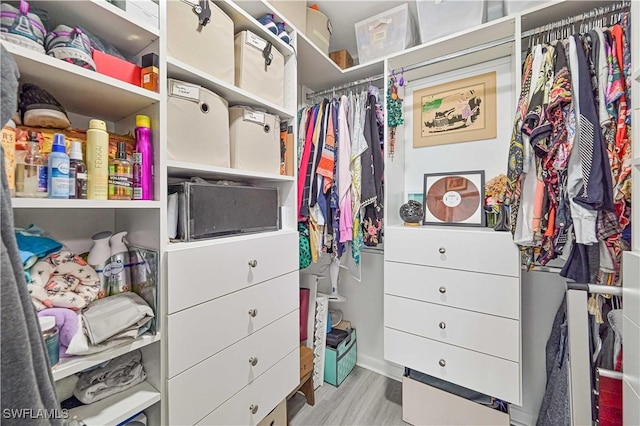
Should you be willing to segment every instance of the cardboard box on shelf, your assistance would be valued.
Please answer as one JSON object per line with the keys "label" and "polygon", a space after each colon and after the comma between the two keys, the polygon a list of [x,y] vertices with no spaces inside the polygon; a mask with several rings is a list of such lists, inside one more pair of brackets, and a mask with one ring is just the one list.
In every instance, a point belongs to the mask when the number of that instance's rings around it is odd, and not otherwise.
{"label": "cardboard box on shelf", "polygon": [[131,84],[139,87],[141,83],[141,68],[134,64],[111,55],[95,50],[93,52],[93,58],[96,65],[96,70],[97,72]]}
{"label": "cardboard box on shelf", "polygon": [[[52,149],[53,138],[55,133],[62,133],[65,137],[65,142],[68,154],[70,152],[71,142],[78,141],[82,146],[83,156],[86,160],[86,130],[80,129],[60,129],[17,126],[16,131],[16,151],[23,151],[27,150],[26,143],[29,139],[29,134],[36,131],[38,140],[40,145],[41,153],[46,154],[50,153]],[[109,133],[109,158],[114,159],[117,149],[117,143],[122,140],[126,143],[128,159],[131,159],[135,148],[135,138],[131,135],[120,135],[113,133]]]}
{"label": "cardboard box on shelf", "polygon": [[350,68],[354,65],[354,61],[348,51],[343,49],[341,50],[329,53],[329,57],[342,69]]}
{"label": "cardboard box on shelf", "polygon": [[288,424],[287,419],[287,403],[286,398],[273,410],[262,420],[256,426],[285,426]]}

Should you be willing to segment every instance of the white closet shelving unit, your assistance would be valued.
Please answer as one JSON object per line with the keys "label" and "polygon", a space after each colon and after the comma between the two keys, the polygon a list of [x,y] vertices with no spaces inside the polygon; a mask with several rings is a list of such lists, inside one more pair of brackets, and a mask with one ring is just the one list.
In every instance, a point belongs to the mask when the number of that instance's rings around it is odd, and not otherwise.
{"label": "white closet shelving unit", "polygon": [[[497,234],[490,230],[455,228],[451,229],[405,228],[396,212],[412,192],[421,192],[408,174],[416,162],[411,143],[405,143],[405,138],[411,138],[411,116],[396,132],[395,158],[385,164],[385,228],[386,232],[385,251],[385,356],[388,360],[415,368],[432,375],[475,390],[493,395],[519,405],[525,403],[523,389],[530,384],[523,381],[522,370],[533,367],[522,362],[522,339],[531,334],[535,324],[522,322],[519,311],[515,317],[501,313],[484,302],[480,295],[466,299],[473,291],[460,298],[449,289],[455,281],[456,270],[477,271],[487,274],[509,275],[502,270],[511,262],[516,267],[520,262],[510,252],[517,252],[508,233]],[[428,79],[450,72],[501,58],[511,59],[513,94],[511,105],[515,105],[520,88],[522,55],[527,47],[521,37],[526,31],[603,6],[615,3],[611,1],[594,2],[550,1],[515,15],[505,17],[407,50],[385,60],[385,74],[405,66],[405,80]],[[496,354],[502,348],[498,343],[482,349],[475,337],[466,340],[447,325],[445,334],[438,329],[439,323],[433,318],[432,324],[416,328],[417,316],[403,323],[402,317],[410,315],[407,309],[396,307],[399,291],[402,296],[459,309],[469,309],[519,321],[518,334],[514,338],[521,350],[517,361],[521,375],[512,377],[519,382],[513,392],[508,392],[509,373],[505,365],[479,382],[477,371],[464,371],[476,362],[460,363],[460,369],[455,365],[464,357],[440,344],[447,343],[507,359],[503,354]],[[638,259],[638,232],[636,228],[634,238],[635,253],[627,253],[625,259],[625,288],[625,311],[625,336],[625,346],[634,354],[640,334],[638,325],[640,263]],[[625,424],[637,424],[640,414],[638,406],[640,364],[635,359],[626,357],[625,365]],[[491,260],[477,262],[483,258],[482,252],[472,256],[458,256],[448,248],[452,245],[462,255],[465,246],[458,247],[457,239],[468,242],[476,251],[487,244],[487,236],[503,237],[505,245],[502,250],[491,249],[492,257],[511,260],[491,270]],[[431,271],[432,285],[429,278],[423,278],[425,288],[400,288],[397,277],[403,272],[402,282],[418,280],[427,275],[424,271],[412,275],[409,267],[395,262],[418,264],[414,268],[448,268],[446,272]],[[520,280],[510,284],[518,287],[516,293],[500,291],[502,303],[520,307],[522,303],[539,303],[532,300],[520,300]],[[638,130],[634,128],[635,184],[638,184]],[[423,249],[438,249],[434,240],[442,241],[440,249],[446,248],[446,254],[430,256]],[[422,336],[431,342],[419,344],[416,337],[406,338],[403,344],[399,338],[401,332]],[[434,348],[453,358],[453,364],[444,358],[432,357]],[[501,149],[508,145],[509,132],[505,139],[499,139]],[[421,68],[407,72],[412,65],[426,63]],[[454,160],[449,158],[453,171],[460,169]],[[633,3],[633,17],[638,14],[638,3]],[[483,372],[491,368],[492,363],[483,363]],[[638,34],[637,23],[632,19],[634,34]],[[513,117],[513,109],[510,105],[507,117]],[[633,100],[637,118],[638,100]],[[411,97],[405,97],[405,105],[411,102]],[[637,45],[633,53],[635,58],[638,51]],[[438,239],[439,233],[448,235]],[[456,322],[464,315],[456,315]],[[411,114],[410,106],[404,113]],[[637,218],[637,205],[633,213]],[[481,45],[490,46],[478,50]],[[434,291],[433,295],[428,294],[429,289]],[[505,323],[501,329],[508,330]],[[443,157],[441,163],[449,161]],[[497,279],[490,285],[497,285]]]}
{"label": "white closet shelving unit", "polygon": [[295,37],[295,44],[297,56],[297,72],[299,85],[315,91],[326,89],[342,84],[379,75],[383,72],[384,58],[364,64],[360,64],[344,70],[337,65],[323,52],[302,32],[284,16],[277,8],[277,4],[272,4],[267,0],[239,1],[238,5],[244,9],[250,16],[260,17],[267,13],[273,13],[280,20],[287,22],[287,27],[291,28]]}
{"label": "white closet shelving unit", "polygon": [[[299,384],[298,279],[298,241],[296,207],[296,177],[167,160],[164,172],[168,179],[198,177],[213,180],[223,179],[266,187],[279,188],[282,228],[277,231],[188,242],[165,242],[163,246],[166,265],[163,296],[163,325],[167,338],[163,360],[163,424],[256,424],[272,410]],[[294,49],[263,27],[257,20],[260,16],[248,12],[243,7],[250,2],[236,2],[223,0],[213,2],[234,22],[234,34],[248,30],[271,43],[284,57],[284,105],[277,105],[262,98],[260,93],[252,93],[204,72],[190,64],[169,56],[165,58],[167,77],[199,85],[228,100],[229,106],[248,105],[278,116],[295,129],[297,81],[297,64]],[[166,27],[166,3],[161,2],[161,31],[168,38],[185,29]],[[161,102],[163,126],[167,126],[169,113]],[[161,51],[166,50],[161,41]]]}
{"label": "white closet shelving unit", "polygon": [[[67,110],[74,128],[86,128],[90,118],[106,120],[108,130],[120,134],[134,131],[136,114],[145,114],[151,116],[156,170],[155,201],[68,200],[12,198],[15,224],[20,227],[37,224],[76,253],[83,253],[91,249],[91,235],[104,230],[117,231],[127,230],[129,243],[161,251],[161,244],[163,207],[166,203],[163,188],[163,176],[156,171],[165,169],[159,119],[161,95],[130,84],[3,41],[3,45],[14,57],[19,67],[22,82],[35,83],[51,93]],[[162,348],[162,335],[147,333],[136,340],[93,355],[64,358],[52,369],[54,380],[58,381],[133,350],[141,349],[147,377],[146,381],[128,390],[92,404],[72,409],[69,415],[81,418],[89,425],[117,424],[144,410],[151,424],[161,424],[161,395],[162,371],[160,367]],[[130,55],[139,55],[152,51],[158,53],[159,29],[137,23],[124,11],[102,0],[84,1],[78,2],[31,1],[31,6],[47,10],[51,25],[64,24],[83,27]]]}
{"label": "white closet shelving unit", "polygon": [[[167,77],[201,85],[227,99],[229,103],[259,106],[294,125],[297,110],[297,89],[300,85],[315,91],[377,75],[399,67],[452,54],[506,38],[511,40],[489,49],[438,62],[420,70],[421,77],[432,76],[493,59],[511,57],[515,92],[520,84],[521,32],[592,9],[594,2],[551,1],[521,14],[507,17],[407,50],[388,58],[342,70],[291,24],[294,51],[255,20],[269,11],[286,20],[267,0],[217,1],[217,5],[233,19],[236,33],[247,28],[269,41],[285,56],[285,104],[281,107],[166,55],[167,32],[179,30],[166,25],[166,2],[160,1],[160,28],[138,23],[125,12],[103,0],[69,2],[31,1],[32,6],[48,10],[52,23],[77,24],[114,44],[125,53],[135,55],[156,51],[160,59],[160,94],[3,42],[19,64],[22,80],[36,83],[52,93],[68,110],[74,126],[86,129],[89,117],[106,120],[110,131],[121,133],[132,132],[136,113],[151,116],[155,159],[155,200],[142,202],[32,199],[12,199],[17,227],[37,223],[78,253],[89,250],[91,234],[104,230],[129,230],[128,239],[134,244],[160,250],[162,263],[160,301],[157,311],[161,332],[95,355],[64,360],[52,370],[56,381],[137,348],[142,350],[148,380],[126,392],[73,411],[93,425],[115,424],[144,409],[151,425],[219,422],[255,424],[282,400],[298,381],[297,326],[298,248],[296,224],[296,178],[166,160]],[[283,228],[276,232],[188,243],[170,243],[166,232],[167,178],[193,176],[211,179],[224,178],[279,188],[284,213]],[[409,156],[402,143],[403,127],[398,129],[395,158],[385,162],[385,226],[391,235],[405,232],[396,213],[407,197],[404,163]],[[625,375],[625,423],[636,424],[640,416],[639,365],[627,361]],[[272,348],[279,330],[287,330],[282,347],[295,343],[290,352],[267,350],[253,372],[244,356],[259,347]],[[625,317],[640,328],[638,288],[625,288]],[[260,305],[258,319],[242,330],[234,328],[221,340],[220,334],[236,322],[246,325],[248,310]],[[634,185],[640,185],[640,134],[635,126]],[[638,281],[639,264],[626,261],[624,270]],[[247,261],[257,259],[260,266],[247,282]],[[634,233],[634,260],[640,257],[640,227]],[[638,331],[625,326],[625,342],[637,341]],[[634,98],[634,125],[640,111],[638,100]],[[640,200],[640,191],[635,193],[635,218]],[[259,405],[256,414],[250,414],[249,405]],[[638,3],[633,3],[634,16],[639,15]],[[634,71],[636,92],[640,71]],[[634,22],[634,40],[638,34],[638,25]],[[634,46],[634,57],[638,57],[638,46]],[[468,234],[485,234],[478,229]]]}
{"label": "white closet shelving unit", "polygon": [[[385,74],[404,68],[405,89],[404,94],[405,125],[396,128],[395,157],[385,159],[385,205],[384,352],[386,360],[518,405],[522,402],[520,272],[518,251],[508,233],[498,233],[485,228],[423,226],[418,228],[404,227],[397,212],[410,193],[422,191],[422,173],[485,170],[487,180],[500,172],[507,164],[500,154],[508,149],[507,135],[511,126],[499,121],[496,139],[465,144],[458,144],[414,149],[412,145],[413,127],[413,90],[492,71],[497,71],[497,118],[512,114],[513,95],[510,80],[519,66],[513,58],[519,46],[516,36],[519,26],[519,16],[508,16],[414,47],[386,60]],[[424,409],[416,421],[427,422],[439,415],[436,407],[432,412]],[[485,424],[493,413],[476,410],[477,422]],[[404,398],[409,407],[421,397],[413,392]],[[432,389],[443,399],[456,400],[451,395]],[[490,295],[500,294],[499,303]],[[458,400],[457,405],[464,407],[464,400]]]}

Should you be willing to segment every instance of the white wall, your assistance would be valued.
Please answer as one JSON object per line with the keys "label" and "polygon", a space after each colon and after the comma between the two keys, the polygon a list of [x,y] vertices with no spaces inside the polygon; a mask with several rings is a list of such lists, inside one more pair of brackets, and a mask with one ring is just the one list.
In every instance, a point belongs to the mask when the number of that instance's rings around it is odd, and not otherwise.
{"label": "white wall", "polygon": [[[411,131],[405,132],[405,192],[410,193],[423,193],[423,177],[424,173],[484,170],[486,181],[502,173],[506,173],[510,138],[513,126],[514,104],[515,97],[511,58],[504,58],[423,79],[410,82],[405,91],[405,129],[413,129],[412,97],[414,90],[444,83],[496,70],[496,101],[497,137],[493,139],[419,148],[413,148],[413,135]],[[393,211],[385,213],[393,215],[398,213]]]}
{"label": "white wall", "polygon": [[521,407],[511,406],[512,421],[517,424],[528,425],[534,425],[536,421],[539,410],[546,388],[546,345],[555,315],[565,293],[565,280],[557,274],[541,272],[523,272],[522,277],[521,295],[522,360],[523,405]]}
{"label": "white wall", "polygon": [[[383,334],[384,329],[383,316],[384,305],[383,298],[383,252],[379,250],[372,250],[366,249],[361,252],[362,277],[361,281],[355,280],[347,270],[341,270],[339,282],[339,293],[348,298],[347,302],[341,303],[330,303],[330,309],[342,311],[345,320],[350,321],[353,327],[357,328],[358,344],[357,362],[359,366],[397,380],[401,380],[404,368],[384,360]],[[330,282],[328,278],[328,273],[322,273],[322,261],[320,265],[309,272],[317,273],[323,277],[319,280],[318,290],[330,294]]]}

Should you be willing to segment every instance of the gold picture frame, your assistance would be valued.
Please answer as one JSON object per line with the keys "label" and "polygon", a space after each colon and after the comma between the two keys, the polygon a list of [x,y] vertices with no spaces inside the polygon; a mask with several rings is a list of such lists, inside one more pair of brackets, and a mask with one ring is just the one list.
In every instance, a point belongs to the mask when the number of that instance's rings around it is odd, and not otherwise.
{"label": "gold picture frame", "polygon": [[413,143],[414,148],[465,142],[497,138],[496,87],[496,71],[433,86],[413,91],[413,112],[414,116]]}

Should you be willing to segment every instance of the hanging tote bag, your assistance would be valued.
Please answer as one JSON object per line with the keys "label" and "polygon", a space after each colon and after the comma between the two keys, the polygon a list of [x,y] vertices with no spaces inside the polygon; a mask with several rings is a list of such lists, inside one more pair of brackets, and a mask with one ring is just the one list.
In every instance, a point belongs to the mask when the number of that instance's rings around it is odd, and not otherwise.
{"label": "hanging tote bag", "polygon": [[298,222],[299,242],[299,265],[300,269],[305,269],[311,264],[312,260],[309,231],[307,227],[304,223]]}

